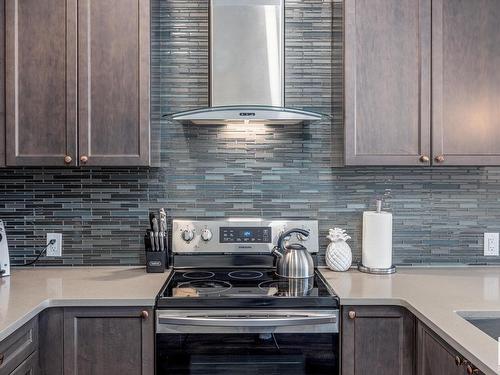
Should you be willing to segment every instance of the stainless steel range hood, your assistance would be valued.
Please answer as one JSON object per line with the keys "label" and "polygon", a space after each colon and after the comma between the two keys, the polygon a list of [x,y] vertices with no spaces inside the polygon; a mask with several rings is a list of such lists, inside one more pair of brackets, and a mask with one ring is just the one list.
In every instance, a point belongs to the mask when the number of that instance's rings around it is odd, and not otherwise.
{"label": "stainless steel range hood", "polygon": [[211,0],[210,7],[210,107],[178,113],[171,116],[173,120],[202,124],[253,123],[291,124],[322,119],[322,114],[284,107],[284,0]]}

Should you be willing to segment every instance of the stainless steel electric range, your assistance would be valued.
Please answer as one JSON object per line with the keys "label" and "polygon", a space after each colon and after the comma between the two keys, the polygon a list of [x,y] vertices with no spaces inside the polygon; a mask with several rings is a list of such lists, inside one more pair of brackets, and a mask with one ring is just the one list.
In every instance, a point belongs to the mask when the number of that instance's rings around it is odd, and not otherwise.
{"label": "stainless steel electric range", "polygon": [[225,220],[172,220],[172,246],[174,269],[158,295],[156,313],[156,375],[165,374],[337,374],[339,370],[339,300],[316,270],[314,277],[291,279],[276,276],[271,252],[280,234],[292,228],[305,229],[310,235],[292,235],[287,242],[303,244],[313,255],[318,252],[318,225],[317,221],[291,220],[229,219]]}

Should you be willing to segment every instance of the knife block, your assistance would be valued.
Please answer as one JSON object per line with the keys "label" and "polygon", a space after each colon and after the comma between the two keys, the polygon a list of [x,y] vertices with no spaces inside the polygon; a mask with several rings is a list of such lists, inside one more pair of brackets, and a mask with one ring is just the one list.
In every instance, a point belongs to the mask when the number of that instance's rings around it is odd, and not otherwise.
{"label": "knife block", "polygon": [[168,242],[166,236],[164,239],[164,251],[154,251],[150,239],[149,233],[149,229],[144,237],[146,257],[146,272],[151,273],[163,273],[169,266],[168,262],[170,258],[167,256],[168,250]]}

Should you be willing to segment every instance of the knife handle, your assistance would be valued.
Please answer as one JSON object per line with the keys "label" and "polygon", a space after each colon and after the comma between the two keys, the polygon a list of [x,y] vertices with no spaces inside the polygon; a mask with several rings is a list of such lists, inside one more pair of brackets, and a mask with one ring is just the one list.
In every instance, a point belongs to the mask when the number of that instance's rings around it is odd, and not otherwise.
{"label": "knife handle", "polygon": [[156,251],[155,246],[155,244],[154,235],[152,231],[150,231],[149,234],[150,241],[151,245],[151,249],[152,251]]}
{"label": "knife handle", "polygon": [[153,224],[153,220],[156,216],[154,212],[150,212],[149,215],[149,222],[151,230],[154,231]]}
{"label": "knife handle", "polygon": [[165,240],[165,236],[164,232],[160,232],[159,235],[159,249],[160,251],[164,251]]}

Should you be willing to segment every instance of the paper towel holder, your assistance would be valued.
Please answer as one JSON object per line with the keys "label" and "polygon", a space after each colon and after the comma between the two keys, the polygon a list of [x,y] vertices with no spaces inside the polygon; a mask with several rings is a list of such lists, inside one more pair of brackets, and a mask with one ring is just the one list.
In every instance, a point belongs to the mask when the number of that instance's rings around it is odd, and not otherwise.
{"label": "paper towel holder", "polygon": [[358,271],[366,273],[379,275],[392,274],[396,272],[396,266],[394,265],[388,268],[372,268],[364,266],[361,262],[358,265]]}

